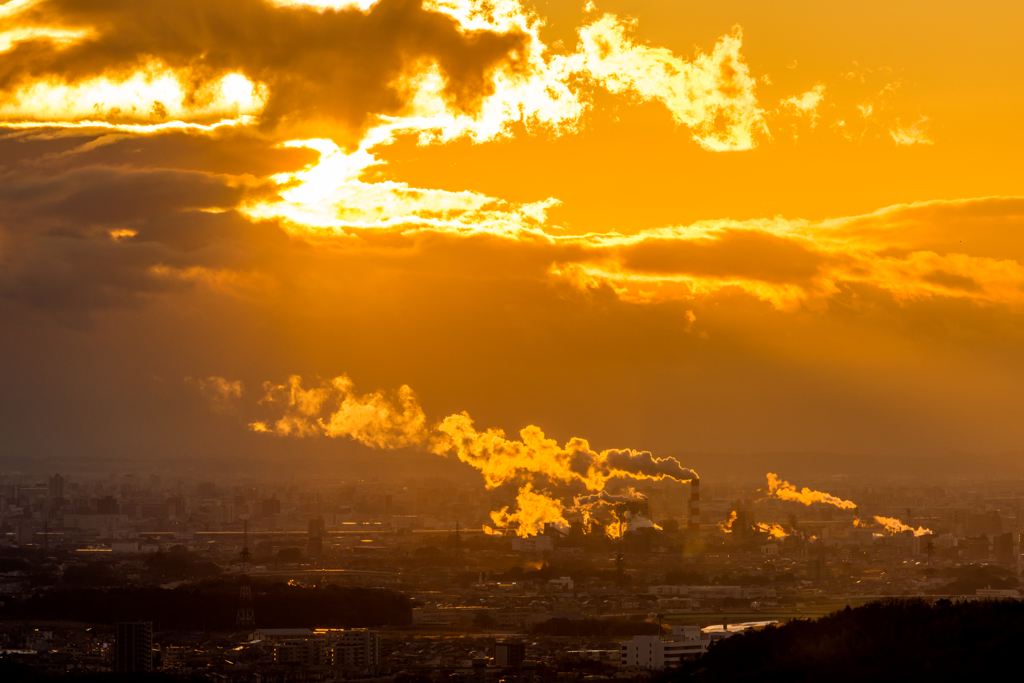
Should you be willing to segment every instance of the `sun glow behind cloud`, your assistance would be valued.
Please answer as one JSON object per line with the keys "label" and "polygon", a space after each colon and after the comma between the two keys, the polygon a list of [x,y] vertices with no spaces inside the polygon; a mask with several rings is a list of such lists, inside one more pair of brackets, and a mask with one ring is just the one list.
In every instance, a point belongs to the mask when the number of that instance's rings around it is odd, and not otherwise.
{"label": "sun glow behind cloud", "polygon": [[261,112],[266,102],[266,89],[249,81],[243,74],[228,74],[190,94],[184,83],[185,77],[157,62],[152,62],[142,69],[122,78],[100,77],[72,84],[55,81],[37,81],[27,87],[14,91],[0,106],[0,118],[12,123],[25,122],[58,124],[89,120],[131,124],[181,122],[248,117],[249,121]]}
{"label": "sun glow behind cloud", "polygon": [[[425,9],[454,18],[461,32],[515,36],[522,46],[513,49],[508,60],[489,69],[484,96],[468,110],[453,105],[445,89],[451,85],[437,62],[423,58],[409,62],[392,87],[407,103],[399,115],[377,112],[378,122],[387,124],[391,131],[419,132],[422,142],[447,141],[466,135],[479,142],[508,134],[510,122],[545,127],[555,133],[574,132],[588,104],[585,88],[603,87],[613,92],[662,101],[678,123],[694,129],[697,142],[711,150],[747,149],[755,145],[754,134],[765,129],[748,70],[740,55],[740,33],[722,38],[712,54],[698,54],[691,63],[666,51],[639,45],[628,35],[634,24],[609,14],[579,29],[579,44],[574,52],[555,53],[538,37],[543,21],[515,0],[484,4],[455,0],[425,4]],[[55,77],[40,77],[9,93],[0,118],[63,121],[82,119],[187,120],[203,117],[259,114],[268,102],[268,85],[254,82],[241,73],[228,73],[212,79],[201,71],[176,70],[156,58],[131,72],[99,75],[69,83]],[[47,36],[60,44],[103,43],[95,29],[34,26],[14,29],[3,44],[8,46],[25,39]],[[341,11],[355,6],[364,11],[375,10],[375,3],[313,3],[277,3],[281,7],[311,7],[324,11]],[[22,3],[7,10],[9,19],[46,3]]]}
{"label": "sun glow behind cloud", "polygon": [[512,235],[543,222],[545,209],[556,202],[549,200],[518,206],[471,191],[457,192],[412,188],[406,184],[391,181],[367,182],[359,179],[364,172],[380,163],[368,149],[362,147],[351,153],[345,153],[330,139],[288,141],[282,146],[314,148],[321,156],[317,163],[301,171],[278,175],[273,178],[281,187],[280,200],[258,201],[244,210],[255,219],[282,218],[294,233],[314,238],[343,237],[347,231],[365,229],[406,231],[412,229],[433,229],[460,234],[483,232]]}
{"label": "sun glow behind cloud", "polygon": [[[942,253],[909,243],[902,253],[889,253],[895,228],[886,227],[889,220],[898,221],[901,211],[929,211],[927,204],[890,208],[869,216],[813,222],[796,220],[706,221],[688,226],[645,230],[629,236],[616,233],[560,235],[547,224],[546,210],[559,202],[552,198],[521,206],[478,193],[420,189],[392,181],[368,182],[360,177],[379,162],[367,147],[347,154],[327,139],[285,143],[319,150],[322,158],[308,169],[274,178],[282,187],[279,200],[262,200],[245,209],[253,218],[284,218],[296,234],[360,248],[353,240],[361,229],[386,230],[406,235],[437,233],[453,236],[487,233],[516,243],[547,244],[553,262],[548,274],[583,290],[608,284],[622,299],[639,303],[692,299],[732,288],[787,311],[836,295],[844,283],[864,283],[890,292],[899,301],[938,296],[960,298],[993,304],[1024,305],[1024,267],[1016,261],[951,252]],[[380,141],[392,133],[387,127],[375,130]],[[870,231],[853,227],[874,222],[878,226]],[[773,254],[769,263],[754,254]]]}
{"label": "sun glow behind cloud", "polygon": [[[55,244],[57,271],[104,282],[96,302],[122,287],[149,301],[189,291],[241,298],[284,291],[306,276],[325,287],[295,287],[305,300],[277,301],[281,310],[338,310],[321,289],[358,290],[368,272],[383,283],[364,304],[386,318],[400,282],[492,283],[496,300],[528,288],[549,314],[609,306],[681,331],[684,344],[718,345],[722,329],[752,311],[789,324],[850,326],[881,309],[904,325],[927,306],[984,316],[1018,315],[1024,302],[1024,260],[1014,239],[1021,200],[971,189],[909,190],[878,175],[904,173],[908,183],[928,175],[928,160],[948,153],[954,143],[947,110],[939,112],[927,97],[911,102],[918,66],[862,67],[827,73],[806,52],[790,55],[749,15],[658,26],[660,7],[639,12],[639,18],[549,7],[550,18],[515,1],[358,2],[226,0],[132,3],[111,14],[102,4],[41,0],[0,5],[0,128],[14,159],[32,144],[45,151],[5,166],[3,243],[8,296],[50,302],[33,268],[37,241]],[[123,210],[93,178],[115,174],[120,185],[160,169],[189,172],[189,184],[231,187],[230,199],[180,198],[153,211]],[[755,345],[781,338],[777,331],[749,334]],[[828,64],[859,57],[837,48]],[[96,195],[85,213],[64,208]],[[928,196],[977,199],[901,203]],[[53,289],[82,290],[71,275]],[[517,318],[512,304],[499,317]],[[662,333],[636,330],[637,339]]]}

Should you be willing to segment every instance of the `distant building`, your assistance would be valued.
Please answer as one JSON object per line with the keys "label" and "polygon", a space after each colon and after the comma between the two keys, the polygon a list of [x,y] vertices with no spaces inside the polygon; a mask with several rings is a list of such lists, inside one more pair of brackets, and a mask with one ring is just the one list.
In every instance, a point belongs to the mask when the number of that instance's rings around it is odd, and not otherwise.
{"label": "distant building", "polygon": [[1019,543],[1020,535],[1018,532],[1007,532],[996,536],[993,538],[993,549],[996,562],[1008,565],[1016,565],[1020,556],[1020,547]]}
{"label": "distant building", "polygon": [[261,641],[274,642],[315,637],[316,633],[312,630],[303,628],[298,628],[294,629],[259,629],[250,633],[248,641]]}
{"label": "distant building", "polygon": [[171,515],[171,506],[166,503],[142,503],[138,505],[136,514],[139,518],[148,519],[168,519]]}
{"label": "distant building", "polygon": [[41,503],[50,495],[50,489],[48,485],[42,485],[38,486],[17,486],[17,498],[20,505],[26,507],[34,504]]}
{"label": "distant building", "polygon": [[153,671],[152,640],[152,622],[120,622],[115,624],[114,669],[116,673],[126,673],[149,672]]}
{"label": "distant building", "polygon": [[496,642],[494,650],[494,656],[495,664],[500,667],[505,667],[518,668],[526,658],[526,644],[522,642]]}
{"label": "distant building", "polygon": [[756,522],[756,516],[753,510],[740,509],[736,513],[736,518],[731,526],[733,532],[745,537],[752,535]]}
{"label": "distant building", "polygon": [[307,556],[312,557],[321,557],[323,550],[323,539],[325,528],[324,519],[322,517],[309,520],[308,527]]}
{"label": "distant building", "polygon": [[652,669],[660,669],[678,667],[682,661],[690,661],[699,657],[706,652],[711,642],[710,636],[703,634],[699,626],[685,625],[673,627],[672,637],[669,641],[659,635],[649,636],[634,636],[633,640],[620,643],[621,657],[620,666],[625,667],[632,667]]}
{"label": "distant building", "polygon": [[809,558],[807,569],[807,579],[813,582],[821,582],[829,579],[829,569],[827,565],[826,559],[823,554],[815,554]]}
{"label": "distant building", "polygon": [[516,631],[525,629],[527,624],[527,619],[530,613],[528,610],[521,609],[517,609],[513,607],[505,607],[497,609],[494,615],[498,628]]}
{"label": "distant building", "polygon": [[518,552],[544,552],[553,550],[554,546],[552,536],[534,536],[526,538],[515,538],[512,542],[512,550]]}
{"label": "distant building", "polygon": [[659,611],[689,611],[693,609],[695,605],[695,601],[691,598],[683,597],[665,597],[658,599],[658,607]]}
{"label": "distant building", "polygon": [[766,620],[768,621],[749,622],[745,622],[733,624],[724,623],[720,625],[713,625],[702,628],[701,631],[705,636],[709,637],[712,643],[716,642],[748,630],[762,630],[767,627],[776,625],[780,622],[776,620]]}
{"label": "distant building", "polygon": [[548,588],[559,591],[566,592],[572,591],[574,588],[574,583],[571,577],[565,576],[551,579],[547,583]]}
{"label": "distant building", "polygon": [[379,633],[366,629],[317,629],[317,635],[324,638],[327,644],[326,655],[326,663],[334,667],[369,673],[376,673],[380,666],[381,652],[381,639]]}
{"label": "distant building", "polygon": [[971,513],[967,514],[966,533],[969,536],[986,536],[991,537],[1002,533],[1002,521],[998,511],[987,511],[989,512]]}
{"label": "distant building", "polygon": [[740,586],[697,586],[675,585],[648,586],[648,593],[661,597],[668,596],[679,596],[700,599],[720,600],[728,598],[737,599],[749,597],[747,590]]}
{"label": "distant building", "polygon": [[275,664],[288,664],[306,667],[325,665],[326,644],[323,640],[316,638],[304,638],[306,639],[280,640],[273,642],[273,655]]}
{"label": "distant building", "polygon": [[54,476],[49,478],[49,497],[53,499],[63,499],[64,495],[64,478],[59,474],[55,474]]}
{"label": "distant building", "polygon": [[180,668],[185,665],[188,655],[193,651],[191,648],[180,646],[166,646],[162,648],[162,668],[165,670],[171,670]]}
{"label": "distant building", "polygon": [[412,621],[413,625],[431,626],[436,627],[464,626],[470,624],[479,619],[492,620],[496,623],[499,613],[503,610],[493,607],[467,606],[443,607],[427,606],[422,608],[413,608],[412,613]]}
{"label": "distant building", "polygon": [[967,560],[981,561],[989,560],[990,543],[989,538],[985,536],[966,538],[964,543],[959,544],[963,549],[963,553]]}
{"label": "distant building", "polygon": [[375,674],[379,671],[381,656],[381,639],[377,632],[366,629],[258,629],[250,634],[249,639],[267,642],[272,645],[274,663],[307,667],[318,666],[330,666],[361,674]]}
{"label": "distant building", "polygon": [[180,496],[173,496],[168,499],[169,512],[171,516],[177,519],[184,518],[186,514],[186,502],[184,497],[179,495]]}
{"label": "distant building", "polygon": [[94,531],[98,532],[101,536],[113,536],[123,525],[123,520],[120,514],[76,514],[64,515],[64,528],[69,529],[76,529]]}

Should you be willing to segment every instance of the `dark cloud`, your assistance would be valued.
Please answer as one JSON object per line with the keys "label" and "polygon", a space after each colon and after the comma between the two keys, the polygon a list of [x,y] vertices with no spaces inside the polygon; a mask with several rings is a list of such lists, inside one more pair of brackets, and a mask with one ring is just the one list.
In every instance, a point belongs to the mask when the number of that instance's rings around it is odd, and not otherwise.
{"label": "dark cloud", "polygon": [[526,43],[524,35],[462,30],[451,16],[423,9],[421,0],[382,0],[366,13],[353,9],[319,11],[308,7],[276,7],[261,0],[44,0],[18,19],[25,23],[94,29],[97,35],[70,46],[57,47],[45,41],[20,42],[0,60],[0,91],[10,91],[35,79],[58,78],[69,82],[135,70],[155,58],[189,74],[196,98],[202,86],[234,71],[270,87],[265,119],[271,123],[286,119],[327,119],[359,128],[371,114],[397,114],[405,102],[394,82],[426,59],[437,63],[447,79],[445,94],[452,104],[471,112],[493,87],[487,74],[500,63],[516,68]]}
{"label": "dark cloud", "polygon": [[254,131],[231,128],[205,132],[164,131],[146,135],[136,135],[92,129],[63,129],[50,128],[8,133],[0,137],[0,173],[11,177],[40,176],[65,173],[74,168],[97,166],[106,166],[195,171],[214,174],[249,175],[262,178],[278,173],[298,170],[316,161],[319,155],[316,151],[306,148],[280,147]]}
{"label": "dark cloud", "polygon": [[719,277],[736,277],[773,282],[805,281],[814,277],[823,261],[822,257],[796,241],[753,230],[726,230],[716,239],[675,240],[669,239],[649,239],[621,249],[623,265],[635,271],[671,274],[675,273]]}
{"label": "dark cloud", "polygon": [[5,183],[0,189],[0,205],[6,209],[6,223],[29,222],[46,225],[51,229],[78,234],[95,227],[117,227],[130,228],[134,223],[164,215],[170,212],[192,209],[223,209],[235,206],[245,190],[242,186],[230,184],[228,178],[194,172],[170,170],[128,170],[100,167],[73,170],[53,178],[34,178]]}
{"label": "dark cloud", "polygon": [[948,272],[941,270],[936,270],[922,276],[922,279],[933,284],[938,284],[949,289],[960,290],[968,292],[976,292],[981,290],[979,284],[971,277]]}
{"label": "dark cloud", "polygon": [[836,235],[874,239],[886,245],[889,253],[920,251],[931,251],[941,255],[960,254],[998,259],[1011,259],[1024,263],[1024,197],[992,197],[957,201],[939,201],[894,207],[853,219],[838,229]]}
{"label": "dark cloud", "polygon": [[50,176],[9,180],[0,186],[0,298],[25,306],[64,314],[137,303],[148,296],[195,286],[194,280],[170,277],[153,269],[231,269],[249,272],[266,269],[272,252],[276,253],[291,240],[273,223],[250,221],[233,209],[246,189],[229,177],[186,171],[88,167]]}

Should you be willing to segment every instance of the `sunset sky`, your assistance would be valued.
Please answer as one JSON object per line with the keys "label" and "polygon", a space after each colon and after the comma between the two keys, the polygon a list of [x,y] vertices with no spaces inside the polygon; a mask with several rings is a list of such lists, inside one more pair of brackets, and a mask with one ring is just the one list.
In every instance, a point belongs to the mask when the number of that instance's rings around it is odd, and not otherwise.
{"label": "sunset sky", "polygon": [[[686,453],[824,452],[874,456],[1020,453],[1024,439],[1024,88],[1024,4],[1018,2],[577,0],[307,0],[8,0],[0,11],[0,455],[7,457],[276,459],[350,457],[390,448],[453,452],[486,475],[464,437],[500,429],[513,442],[531,424],[559,445],[586,438],[607,477],[619,466],[599,452],[622,448],[685,459]],[[318,392],[316,406],[297,402],[295,389]]]}

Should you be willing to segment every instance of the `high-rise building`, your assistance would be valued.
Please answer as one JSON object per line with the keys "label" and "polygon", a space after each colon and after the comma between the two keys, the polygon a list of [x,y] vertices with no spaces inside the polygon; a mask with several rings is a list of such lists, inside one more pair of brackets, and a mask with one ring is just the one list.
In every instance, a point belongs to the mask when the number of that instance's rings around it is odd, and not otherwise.
{"label": "high-rise building", "polygon": [[380,665],[381,653],[381,641],[379,633],[366,629],[318,629],[316,633],[318,637],[325,639],[328,644],[327,654],[330,664],[335,667],[371,673],[376,672]]}
{"label": "high-rise building", "polygon": [[754,511],[749,509],[740,509],[736,511],[736,518],[731,527],[733,532],[743,537],[750,535],[754,532],[756,521],[756,517]]}
{"label": "high-rise building", "polygon": [[993,549],[996,562],[1009,565],[1016,565],[1020,556],[1020,546],[1019,542],[1020,534],[1017,532],[1007,532],[993,537]]}
{"label": "high-rise building", "polygon": [[310,557],[318,557],[322,556],[324,531],[325,527],[323,517],[309,520],[308,527],[307,555]]}
{"label": "high-rise building", "polygon": [[152,622],[120,622],[115,624],[115,634],[114,667],[116,673],[152,672],[153,668],[152,645]]}
{"label": "high-rise building", "polygon": [[807,579],[813,582],[820,582],[829,579],[829,569],[827,565],[826,559],[823,554],[818,553],[810,557],[807,566]]}
{"label": "high-rise building", "polygon": [[184,496],[179,495],[168,498],[167,502],[170,509],[169,513],[172,518],[179,519],[186,517],[186,502]]}
{"label": "high-rise building", "polygon": [[991,543],[989,537],[983,536],[970,537],[961,541],[959,546],[966,546],[961,552],[965,555],[968,560],[977,561],[985,561],[989,559]]}
{"label": "high-rise building", "polygon": [[59,473],[49,478],[49,497],[53,499],[62,499],[64,496],[64,479]]}
{"label": "high-rise building", "polygon": [[244,520],[243,525],[243,546],[240,554],[241,562],[240,590],[238,608],[236,616],[236,627],[242,629],[251,629],[255,628],[254,610],[251,589],[251,580],[249,575],[251,554],[248,545],[248,520]]}

